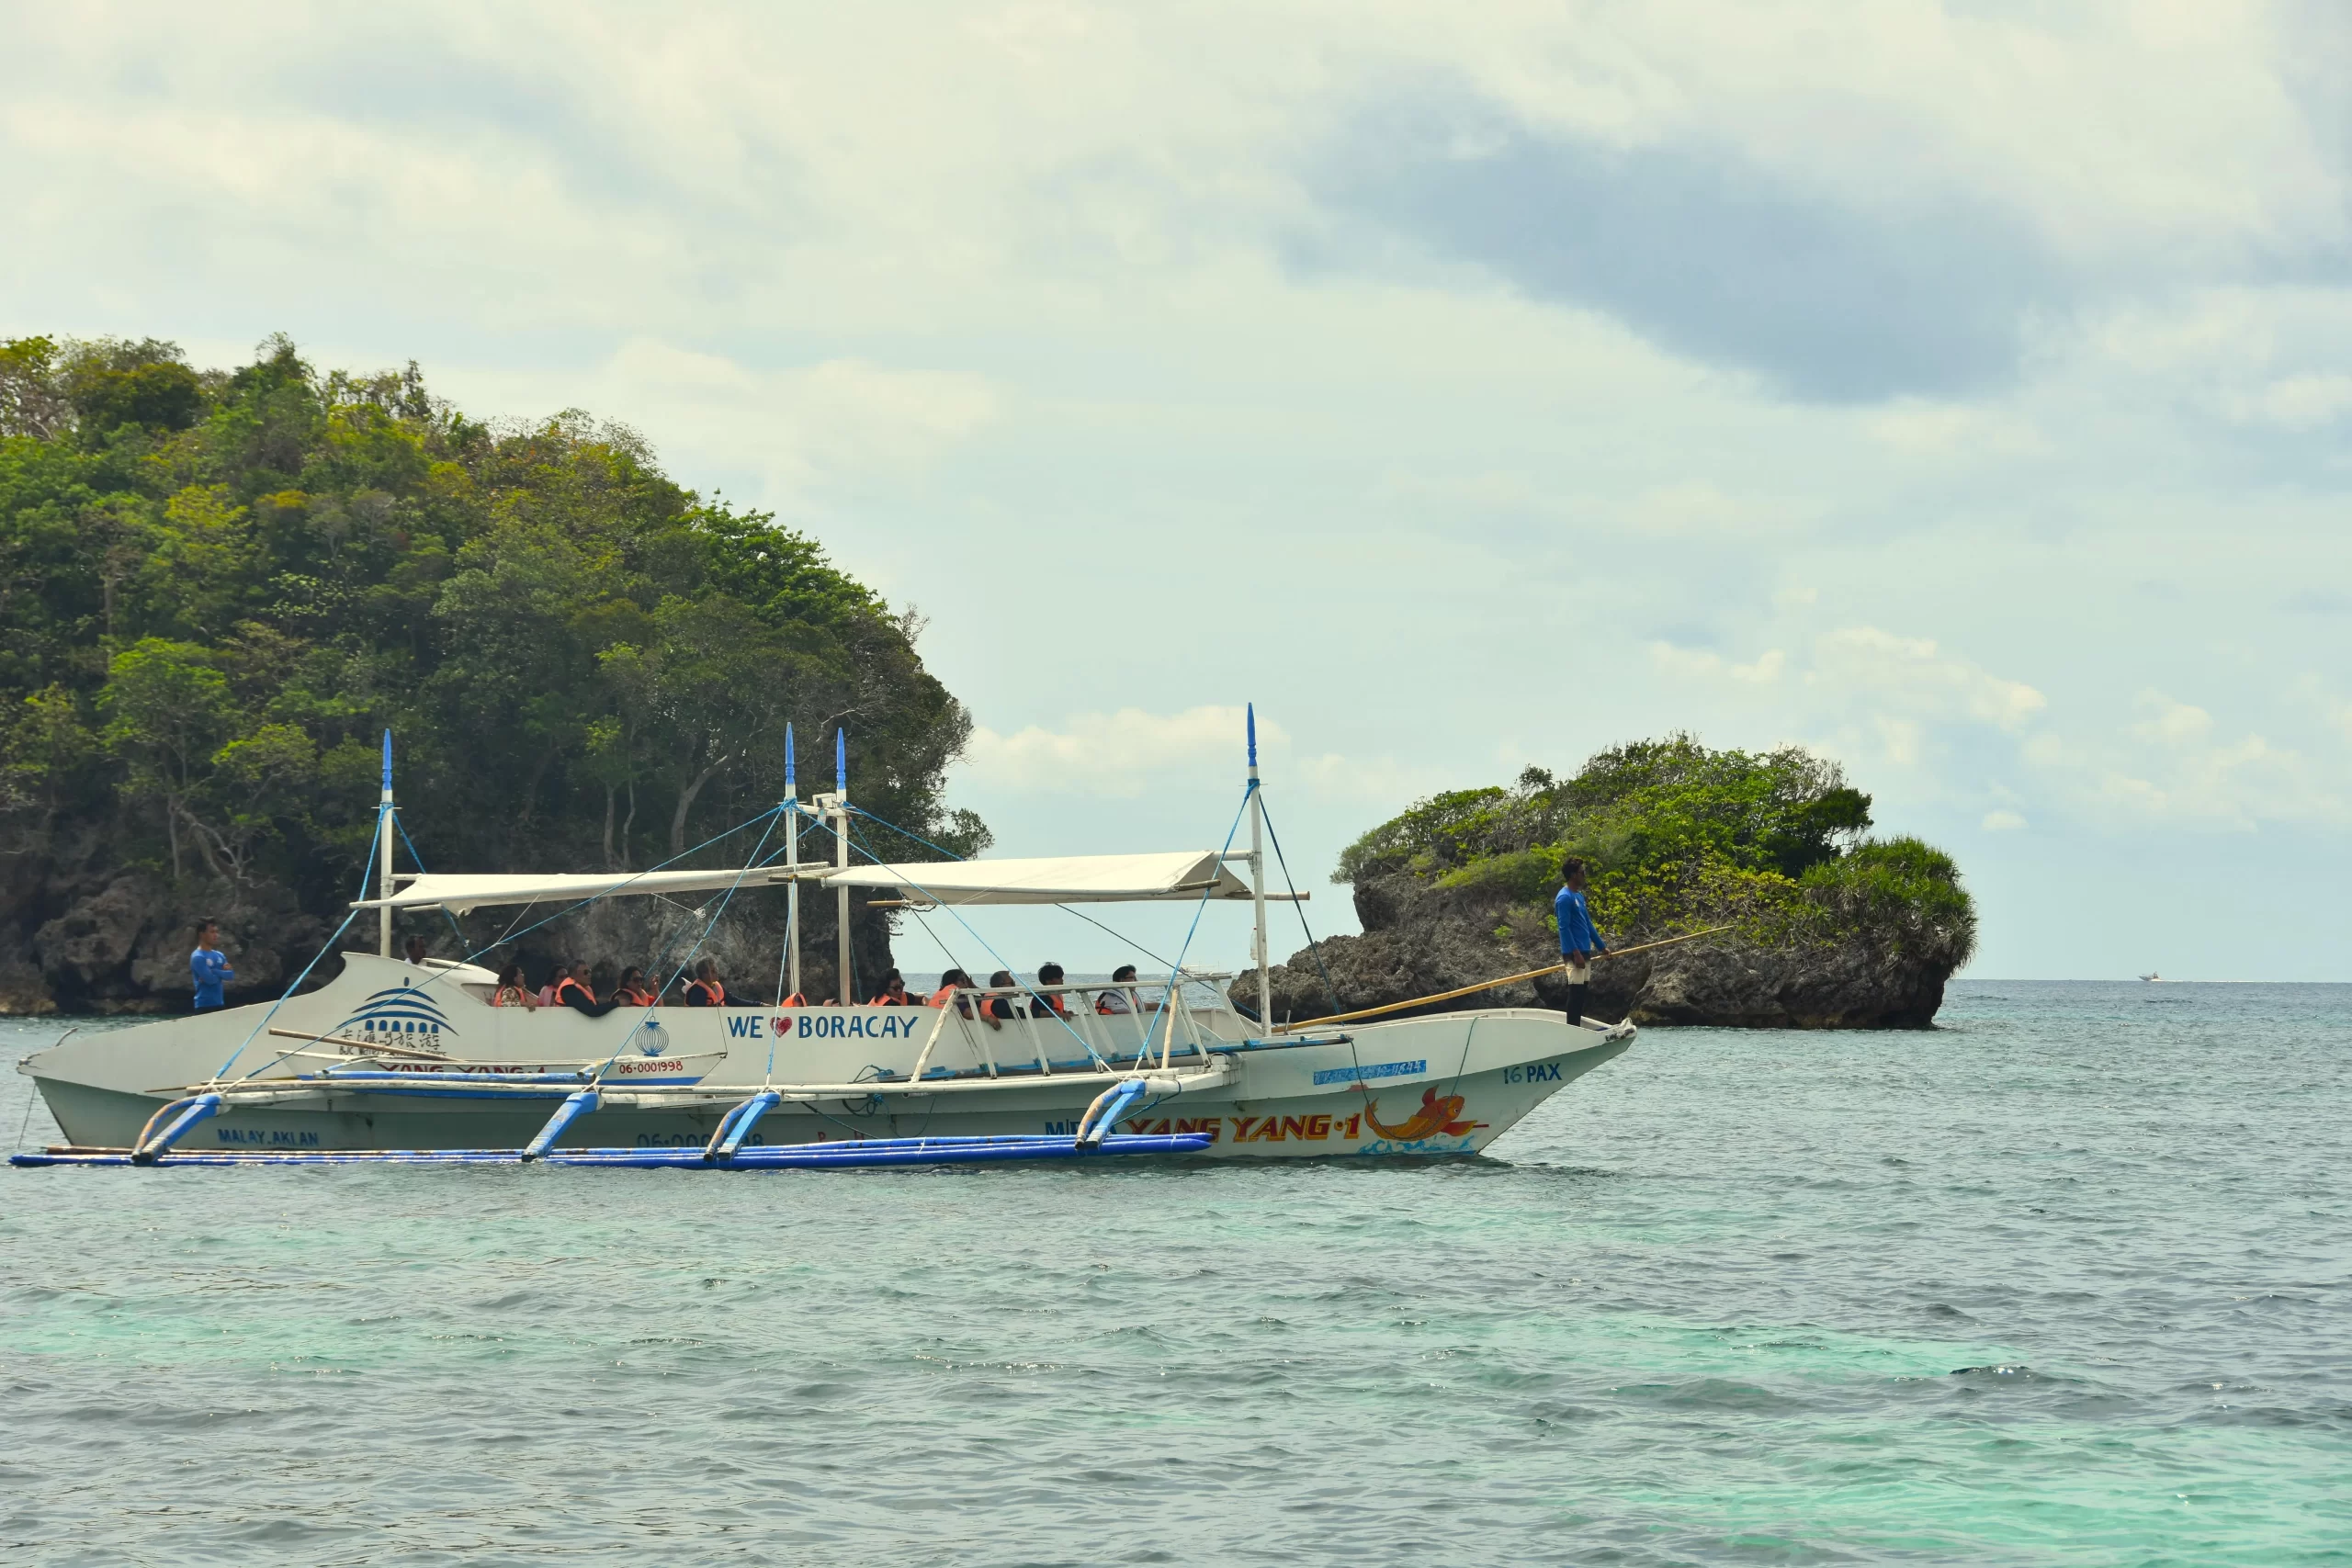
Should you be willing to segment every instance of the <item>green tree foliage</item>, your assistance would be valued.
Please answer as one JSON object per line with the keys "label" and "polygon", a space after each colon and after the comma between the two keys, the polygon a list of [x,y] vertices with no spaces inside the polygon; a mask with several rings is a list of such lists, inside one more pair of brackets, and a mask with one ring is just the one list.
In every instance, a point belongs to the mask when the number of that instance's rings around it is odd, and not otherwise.
{"label": "green tree foliage", "polygon": [[913,651],[914,622],[833,568],[813,540],[673,483],[634,434],[571,411],[535,425],[485,425],[429,393],[417,372],[320,375],[281,337],[233,372],[195,369],[170,343],[28,339],[0,344],[0,818],[24,845],[72,823],[103,836],[116,863],[147,862],[177,875],[282,883],[315,909],[343,897],[372,829],[377,732],[390,726],[401,743],[403,813],[429,863],[450,868],[644,864],[674,853],[780,797],[787,720],[811,778],[828,777],[834,729],[849,729],[857,795],[870,809],[962,848],[986,843],[985,827],[940,801],[944,773],[968,736],[969,719]]}
{"label": "green tree foliage", "polygon": [[1605,750],[1568,779],[1531,767],[1511,785],[1438,793],[1363,836],[1343,852],[1334,880],[1344,884],[1404,872],[1457,888],[1491,890],[1517,905],[1539,907],[1557,886],[1560,862],[1573,852],[1589,862],[1595,914],[1608,929],[1657,933],[1724,919],[1741,923],[1758,938],[1779,941],[1867,924],[1894,942],[1954,947],[1962,962],[1975,941],[1973,909],[1950,857],[1913,839],[1869,840],[1871,798],[1848,784],[1838,765],[1794,746],[1762,753],[1710,750],[1685,733]]}

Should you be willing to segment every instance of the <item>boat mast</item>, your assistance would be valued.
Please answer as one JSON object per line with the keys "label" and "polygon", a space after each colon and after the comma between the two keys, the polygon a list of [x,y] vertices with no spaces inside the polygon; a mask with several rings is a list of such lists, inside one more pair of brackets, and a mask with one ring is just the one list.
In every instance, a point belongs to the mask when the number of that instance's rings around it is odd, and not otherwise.
{"label": "boat mast", "polygon": [[799,863],[798,841],[801,809],[797,799],[793,727],[787,720],[786,738],[786,776],[787,810],[789,815],[786,852],[787,881],[787,921],[786,941],[788,973],[787,997],[798,997],[801,991],[801,957],[799,946],[799,912],[800,892],[797,874]]}
{"label": "boat mast", "polygon": [[379,897],[385,901],[379,910],[379,956],[389,959],[392,953],[392,911],[389,900],[393,897],[393,836],[392,738],[389,728],[383,732],[379,830]]}
{"label": "boat mast", "polygon": [[[849,865],[849,811],[846,775],[845,729],[836,728],[836,790],[833,802],[837,823],[836,844],[836,865],[845,871]],[[845,883],[837,887],[837,916],[839,996],[842,1006],[854,1006],[851,958],[850,892]]]}
{"label": "boat mast", "polygon": [[1248,787],[1250,808],[1251,847],[1250,857],[1254,912],[1253,959],[1257,974],[1257,1005],[1261,1031],[1272,1030],[1263,845],[1263,813],[1253,703],[1246,707],[1248,750]]}

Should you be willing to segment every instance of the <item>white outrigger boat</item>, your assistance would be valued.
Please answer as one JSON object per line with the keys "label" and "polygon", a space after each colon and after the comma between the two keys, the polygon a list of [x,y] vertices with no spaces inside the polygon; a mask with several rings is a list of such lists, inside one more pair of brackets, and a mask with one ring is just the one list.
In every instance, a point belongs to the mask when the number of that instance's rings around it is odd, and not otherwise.
{"label": "white outrigger boat", "polygon": [[[344,952],[341,974],[311,992],[70,1038],[24,1061],[68,1141],[20,1164],[338,1163],[368,1159],[756,1167],[926,1163],[1121,1153],[1187,1154],[1223,1159],[1476,1154],[1566,1084],[1627,1049],[1635,1031],[1537,1009],[1487,1009],[1365,1022],[1268,1026],[1266,917],[1267,892],[1253,719],[1248,795],[1251,848],[1152,854],[853,865],[847,787],[775,808],[789,826],[780,861],[736,868],[621,874],[394,875],[389,739],[375,895],[352,908],[379,914],[378,952]],[[835,891],[844,976],[852,891],[916,908],[1120,902],[1250,902],[1257,1019],[1206,984],[1234,976],[1183,968],[1152,984],[1078,984],[964,991],[951,1006],[624,1007],[593,1019],[569,1007],[493,1007],[495,974],[468,962],[406,963],[391,955],[392,913],[740,890],[782,885],[788,897],[789,996],[800,993],[797,902],[804,884]],[[833,834],[832,864],[800,863],[799,831],[811,824]]]}

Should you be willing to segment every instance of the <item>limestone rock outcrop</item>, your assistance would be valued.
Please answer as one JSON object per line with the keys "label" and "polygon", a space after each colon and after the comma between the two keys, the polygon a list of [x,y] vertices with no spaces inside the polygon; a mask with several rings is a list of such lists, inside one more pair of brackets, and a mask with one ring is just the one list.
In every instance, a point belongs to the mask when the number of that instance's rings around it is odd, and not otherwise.
{"label": "limestone rock outcrop", "polygon": [[[1834,940],[1795,940],[1767,947],[1727,933],[1594,964],[1589,1014],[1611,1021],[1629,1017],[1638,1023],[1803,1029],[1915,1029],[1930,1027],[1956,960],[1944,950],[1864,924]],[[1407,1000],[1557,963],[1556,942],[1539,906],[1516,906],[1493,891],[1443,887],[1406,871],[1360,880],[1354,898],[1363,935],[1327,938],[1272,970],[1274,1017],[1296,1021]],[[1395,1015],[1507,1006],[1565,1007],[1566,980],[1555,975]],[[1612,947],[1631,947],[1668,932],[1606,931]],[[1234,991],[1246,1003],[1250,987],[1244,981]]]}

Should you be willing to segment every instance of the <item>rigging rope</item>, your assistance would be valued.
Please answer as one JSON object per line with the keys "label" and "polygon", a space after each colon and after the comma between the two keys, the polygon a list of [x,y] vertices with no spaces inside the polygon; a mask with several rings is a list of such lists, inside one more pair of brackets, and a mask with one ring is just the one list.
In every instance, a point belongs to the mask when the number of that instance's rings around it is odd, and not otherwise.
{"label": "rigging rope", "polygon": [[1291,877],[1270,813],[1261,799],[1261,809],[1288,889],[1293,896],[1293,902],[1325,985],[1325,988],[1334,1012],[1341,1010],[1343,1007],[1331,976],[1319,951],[1319,944],[1307,924],[1303,899],[1298,897],[1295,883]]}

